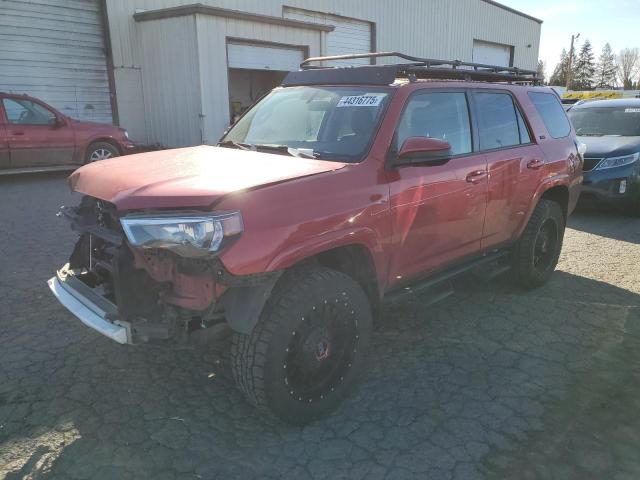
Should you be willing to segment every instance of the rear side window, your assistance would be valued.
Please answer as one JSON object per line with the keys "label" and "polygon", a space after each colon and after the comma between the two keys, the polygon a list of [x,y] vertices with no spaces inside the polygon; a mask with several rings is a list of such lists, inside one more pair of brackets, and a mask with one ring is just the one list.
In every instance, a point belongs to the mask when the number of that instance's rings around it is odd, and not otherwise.
{"label": "rear side window", "polygon": [[488,150],[513,146],[523,143],[529,143],[528,141],[522,142],[518,117],[516,108],[513,102],[511,95],[502,93],[484,92],[476,92],[475,99],[479,124],[479,138],[481,150]]}
{"label": "rear side window", "polygon": [[571,127],[563,108],[556,95],[548,93],[536,92],[529,92],[528,94],[531,100],[541,117],[550,135],[554,138],[559,138],[566,137],[571,132]]}

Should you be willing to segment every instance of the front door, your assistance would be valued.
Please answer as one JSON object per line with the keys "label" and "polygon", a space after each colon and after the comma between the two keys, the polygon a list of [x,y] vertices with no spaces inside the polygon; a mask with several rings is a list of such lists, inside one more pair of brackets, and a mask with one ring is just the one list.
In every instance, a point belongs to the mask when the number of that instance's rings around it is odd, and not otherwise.
{"label": "front door", "polygon": [[397,150],[408,137],[422,136],[446,140],[451,146],[451,159],[443,165],[431,166],[408,166],[397,168],[389,173],[391,211],[394,237],[389,282],[392,286],[423,275],[465,257],[479,253],[487,200],[487,168],[485,155],[474,151],[467,93],[463,91],[431,91],[420,91],[409,98],[399,123],[394,140]]}
{"label": "front door", "polygon": [[7,119],[6,125],[12,168],[61,165],[73,163],[75,148],[75,138],[73,129],[68,122],[41,104],[25,98],[10,97],[2,100]]}

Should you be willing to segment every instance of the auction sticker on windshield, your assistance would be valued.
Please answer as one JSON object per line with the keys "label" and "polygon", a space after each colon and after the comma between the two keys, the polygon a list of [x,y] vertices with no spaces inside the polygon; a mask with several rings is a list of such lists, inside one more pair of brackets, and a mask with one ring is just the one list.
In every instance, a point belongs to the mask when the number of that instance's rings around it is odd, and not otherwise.
{"label": "auction sticker on windshield", "polygon": [[364,94],[366,95],[343,96],[339,101],[335,107],[376,107],[380,105],[386,94]]}

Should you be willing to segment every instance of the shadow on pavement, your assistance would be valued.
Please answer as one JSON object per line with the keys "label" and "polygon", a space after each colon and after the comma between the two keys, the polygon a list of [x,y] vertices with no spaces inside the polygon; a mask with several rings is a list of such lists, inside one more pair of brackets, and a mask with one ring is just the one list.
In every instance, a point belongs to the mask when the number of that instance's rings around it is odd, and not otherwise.
{"label": "shadow on pavement", "polygon": [[26,437],[56,438],[57,454],[46,462],[39,461],[46,450],[39,448],[12,474],[57,478],[381,478],[389,475],[404,478],[609,478],[620,472],[640,472],[640,415],[640,377],[639,295],[611,285],[558,271],[549,285],[529,293],[518,290],[505,279],[483,285],[465,282],[461,291],[440,305],[425,307],[417,296],[386,307],[374,337],[369,373],[351,398],[333,415],[304,428],[293,428],[260,414],[250,407],[228,379],[225,353],[120,347],[86,330],[47,298],[39,305],[52,313],[48,320],[61,338],[45,342],[28,336],[40,325],[20,328],[11,339],[22,343],[9,349],[14,361],[4,363],[9,394],[0,403],[0,408],[13,409],[0,436],[0,456]]}
{"label": "shadow on pavement", "polygon": [[[580,204],[576,210],[569,218],[568,227],[580,231],[604,237],[633,243],[637,244],[640,243],[640,217],[636,217],[626,214],[618,209],[607,205],[593,204],[588,204],[584,205]],[[635,224],[638,228],[629,228],[629,224]]]}

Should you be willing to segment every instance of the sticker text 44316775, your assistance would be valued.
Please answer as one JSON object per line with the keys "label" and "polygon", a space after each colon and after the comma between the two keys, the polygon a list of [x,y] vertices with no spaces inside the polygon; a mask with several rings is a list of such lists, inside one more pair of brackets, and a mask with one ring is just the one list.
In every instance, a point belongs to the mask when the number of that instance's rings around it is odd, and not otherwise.
{"label": "sticker text 44316775", "polygon": [[336,107],[376,107],[380,105],[385,96],[384,94],[364,94],[366,95],[343,96],[337,103]]}

